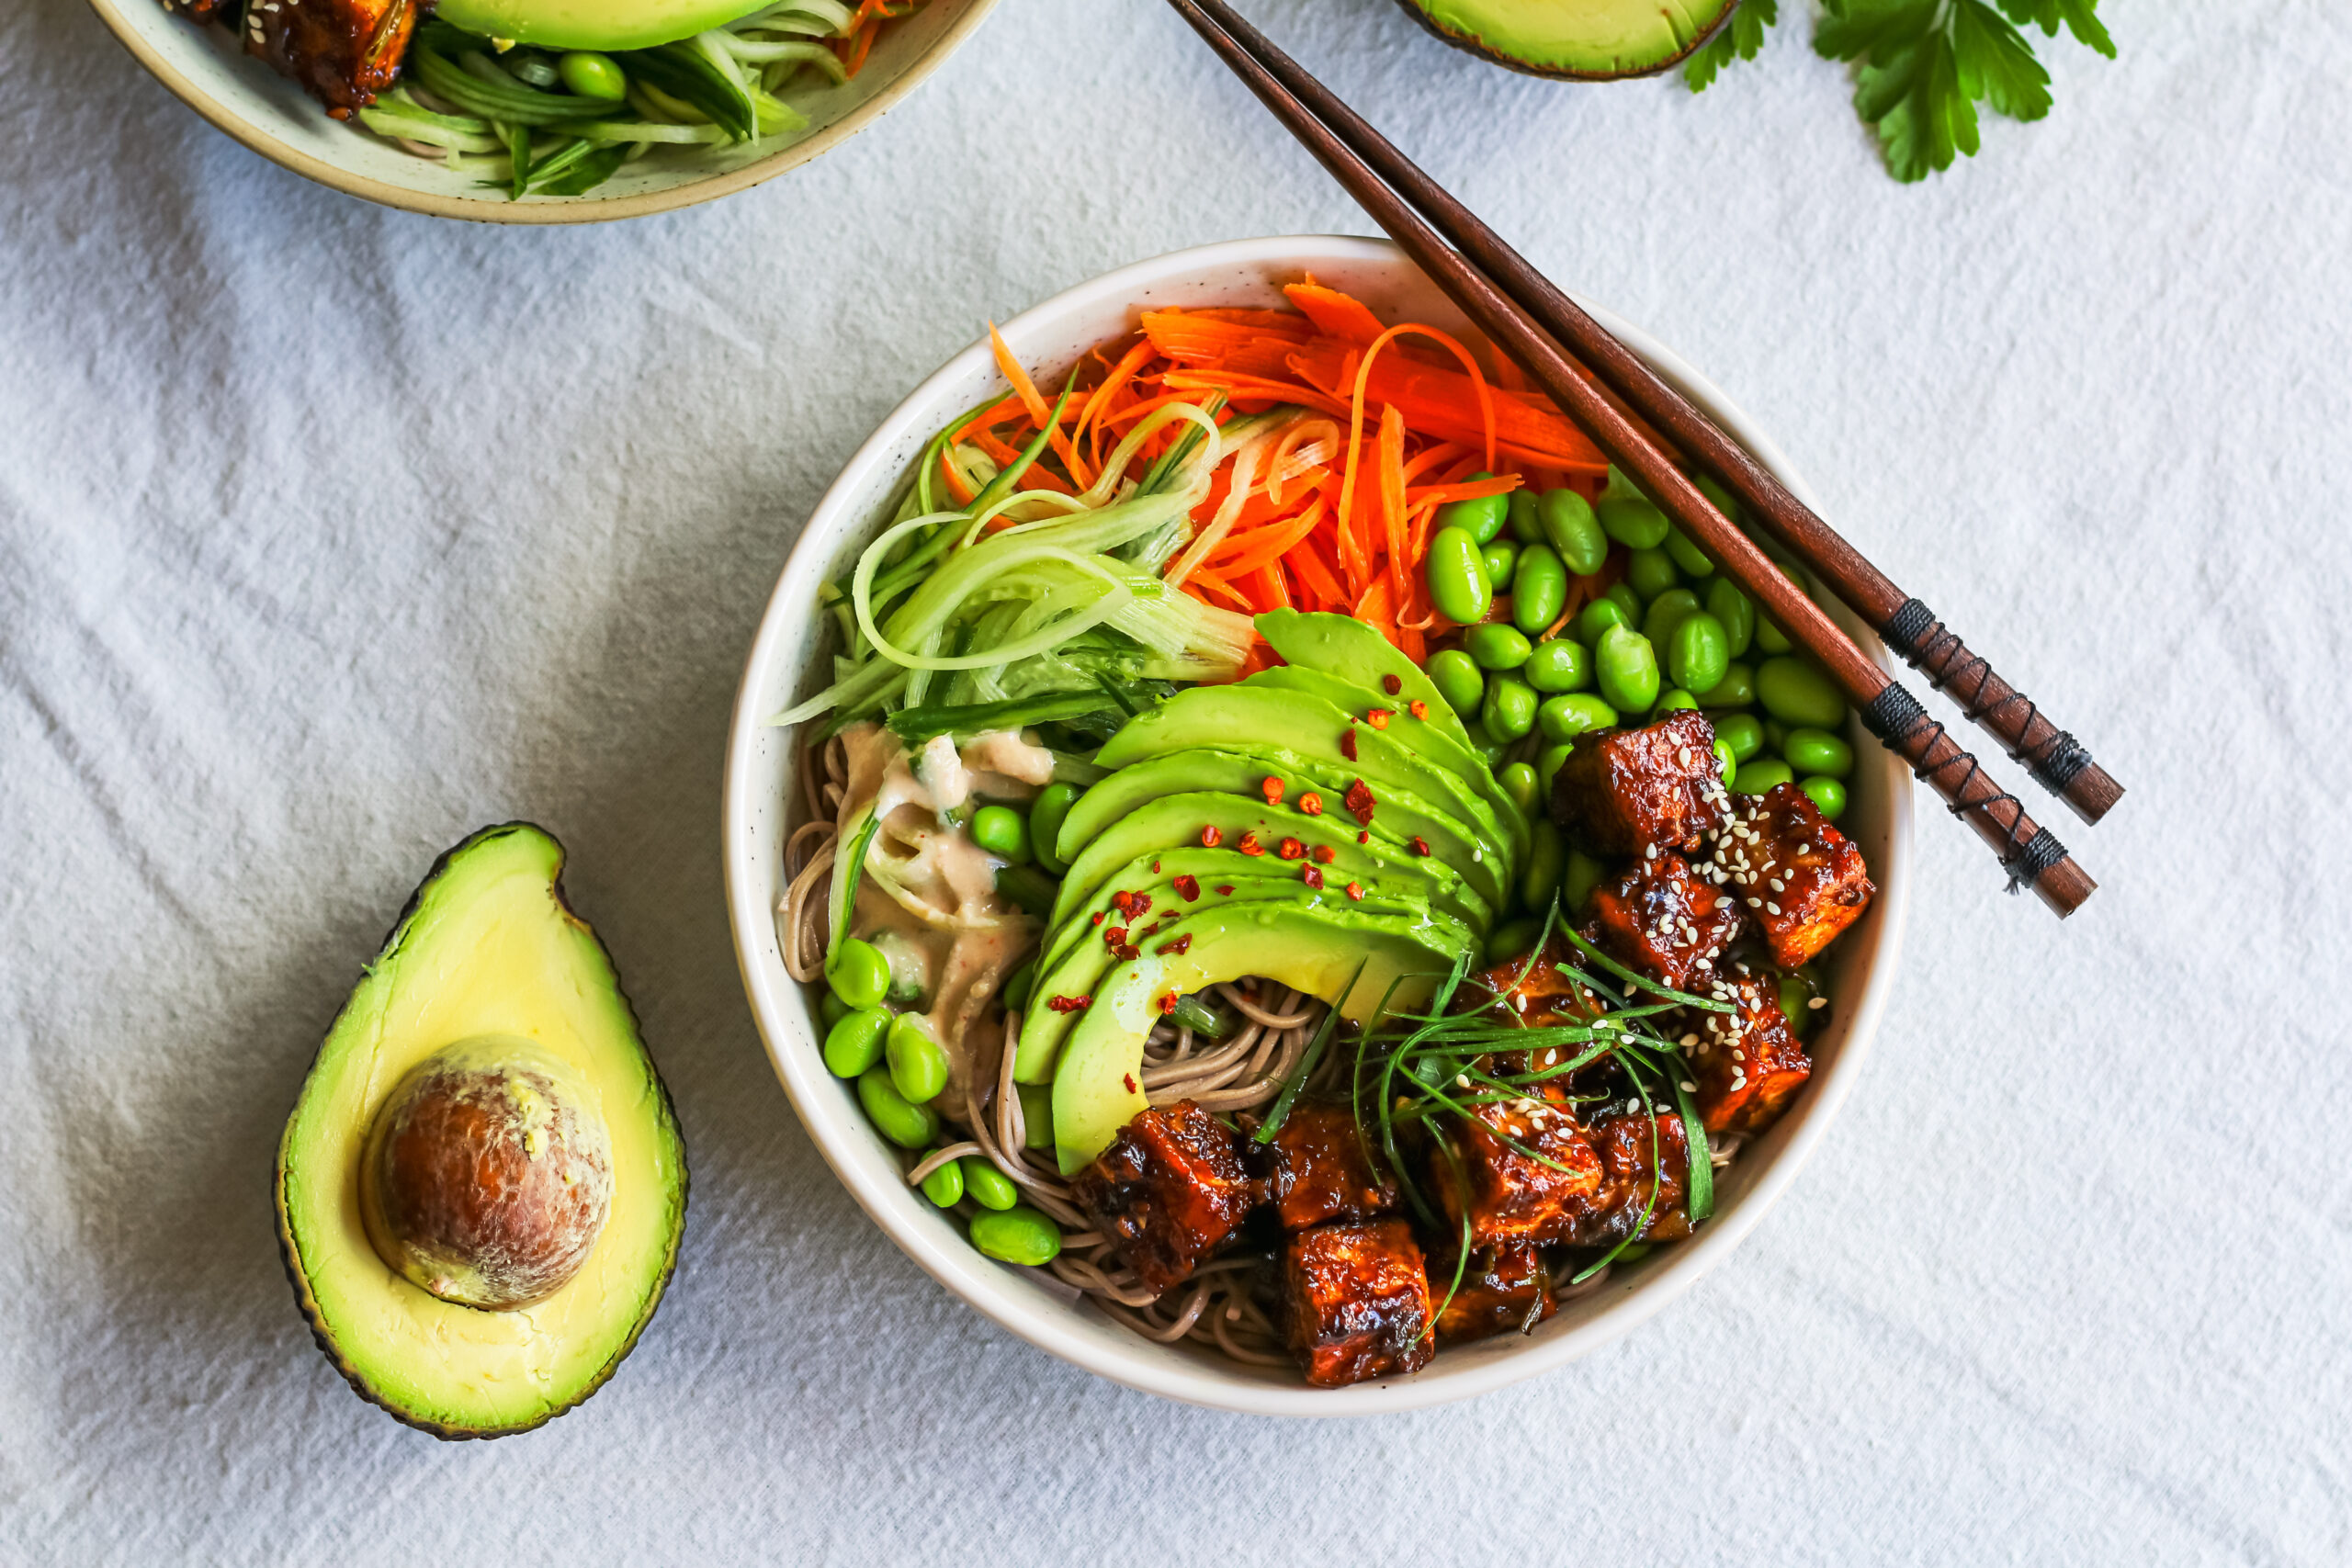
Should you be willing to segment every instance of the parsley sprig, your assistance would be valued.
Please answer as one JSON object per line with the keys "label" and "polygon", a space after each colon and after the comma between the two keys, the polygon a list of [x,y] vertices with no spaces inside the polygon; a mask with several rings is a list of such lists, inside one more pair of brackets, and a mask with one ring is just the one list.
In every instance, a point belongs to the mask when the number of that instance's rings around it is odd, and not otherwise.
{"label": "parsley sprig", "polygon": [[[2050,38],[2063,26],[2078,42],[2112,60],[2118,52],[2097,14],[2098,0],[1823,0],[1813,45],[1821,56],[1857,63],[1854,106],[1860,118],[1877,131],[1891,172],[1906,184],[1950,167],[1957,154],[1973,155],[1979,148],[1978,103],[2022,122],[2042,118],[2051,109],[2050,78],[2021,28],[2036,25]],[[1778,17],[1778,0],[1744,0],[1728,22],[1685,66],[1685,80],[1693,92],[1703,91],[1734,60],[1753,60]]]}

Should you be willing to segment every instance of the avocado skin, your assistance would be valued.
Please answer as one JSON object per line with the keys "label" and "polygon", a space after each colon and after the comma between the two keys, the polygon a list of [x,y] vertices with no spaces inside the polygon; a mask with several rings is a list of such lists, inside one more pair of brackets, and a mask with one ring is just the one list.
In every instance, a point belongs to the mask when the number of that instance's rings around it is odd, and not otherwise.
{"label": "avocado skin", "polygon": [[[1501,51],[1485,41],[1447,28],[1427,11],[1420,0],[1396,0],[1401,8],[1432,36],[1455,48],[1509,70],[1550,80],[1596,82],[1636,79],[1659,74],[1678,65],[1711,39],[1736,9],[1736,0],[1727,0],[1713,22],[1700,31],[1684,49],[1641,68],[1588,71],[1564,67],[1539,65]],[[1504,4],[1507,0],[1488,0],[1493,4]]]}
{"label": "avocado skin", "polygon": [[[532,1430],[575,1408],[603,1387],[633,1348],[654,1316],[674,1273],[690,1192],[690,1166],[670,1092],[649,1052],[645,1055],[659,1114],[678,1149],[677,1218],[645,1308],[627,1339],[571,1400],[526,1423],[486,1428],[433,1421],[384,1399],[338,1348],[307,1278],[297,1260],[287,1195],[287,1146],[295,1125],[290,1111],[272,1174],[272,1198],[280,1262],[316,1346],[358,1395],[401,1423],[446,1440],[484,1440]],[[514,820],[481,829],[439,855],[410,897],[377,950],[376,960],[392,953],[436,881],[469,849],[514,831],[538,834],[556,845],[560,862],[550,893],[565,914],[578,919],[564,893],[560,874],[567,854],[555,836],[531,821]],[[613,992],[641,1042],[641,1025],[614,968]],[[356,985],[322,1039],[321,1052],[357,998]]]}

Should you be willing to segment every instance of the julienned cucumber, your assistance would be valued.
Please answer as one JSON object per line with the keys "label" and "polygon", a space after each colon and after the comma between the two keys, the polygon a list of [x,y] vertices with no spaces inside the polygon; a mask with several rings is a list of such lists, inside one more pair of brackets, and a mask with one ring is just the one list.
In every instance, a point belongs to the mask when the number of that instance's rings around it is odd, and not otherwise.
{"label": "julienned cucumber", "polygon": [[759,132],[759,106],[750,87],[731,61],[703,35],[645,51],[630,51],[616,57],[628,74],[688,105],[707,117],[739,141],[752,140]]}

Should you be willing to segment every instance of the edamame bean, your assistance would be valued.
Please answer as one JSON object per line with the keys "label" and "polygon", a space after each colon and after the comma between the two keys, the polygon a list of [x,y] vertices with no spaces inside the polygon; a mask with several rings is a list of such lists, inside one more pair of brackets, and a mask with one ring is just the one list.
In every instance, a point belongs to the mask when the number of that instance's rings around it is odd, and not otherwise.
{"label": "edamame bean", "polygon": [[1657,548],[1665,543],[1670,525],[1666,514],[1651,501],[1634,494],[1621,498],[1606,497],[1594,508],[1600,524],[1607,536],[1632,549]]}
{"label": "edamame bean", "polygon": [[1792,651],[1794,644],[1771,618],[1759,611],[1757,615],[1754,635],[1754,646],[1768,655],[1782,655]]}
{"label": "edamame bean", "polygon": [[1057,853],[1057,842],[1063,824],[1080,792],[1069,784],[1048,784],[1031,805],[1028,820],[1030,845],[1038,863],[1053,875],[1060,876],[1068,871],[1068,863]]}
{"label": "edamame bean", "polygon": [[1674,562],[1688,576],[1694,579],[1704,578],[1714,570],[1713,560],[1679,528],[1670,525],[1664,547]]}
{"label": "edamame bean", "polygon": [[1667,670],[1678,685],[1691,691],[1708,691],[1718,685],[1729,671],[1728,638],[1721,622],[1709,613],[1701,609],[1681,619],[1673,629],[1667,646]]}
{"label": "edamame bean", "polygon": [[1547,799],[1551,794],[1556,775],[1573,750],[1572,743],[1561,743],[1547,748],[1538,756],[1537,768],[1540,784]]}
{"label": "edamame bean", "polygon": [[1470,657],[1481,669],[1490,671],[1514,671],[1525,664],[1532,649],[1528,637],[1514,626],[1500,623],[1488,623],[1472,627],[1465,637],[1464,646]]}
{"label": "edamame bean", "polygon": [[1601,697],[1619,713],[1646,714],[1659,692],[1659,673],[1655,649],[1645,637],[1625,626],[1613,626],[1604,634],[1595,650],[1596,681]]}
{"label": "edamame bean", "polygon": [[1731,657],[1737,660],[1747,651],[1755,634],[1756,614],[1753,602],[1736,584],[1726,578],[1717,577],[1708,584],[1704,600],[1705,608],[1724,625]]}
{"label": "edamame bean", "polygon": [[921,1190],[934,1205],[942,1209],[951,1208],[964,1197],[966,1185],[965,1174],[960,1162],[951,1160],[932,1172],[921,1184]]}
{"label": "edamame bean", "polygon": [[1532,491],[1523,488],[1511,493],[1509,499],[1509,528],[1513,539],[1523,545],[1540,542],[1544,538],[1538,498]]}
{"label": "edamame bean", "polygon": [[1761,750],[1764,741],[1762,723],[1751,714],[1731,714],[1714,719],[1714,729],[1717,739],[1725,743],[1736,760],[1743,762]]}
{"label": "edamame bean", "polygon": [[1532,951],[1542,934],[1543,921],[1540,918],[1523,918],[1497,928],[1488,937],[1485,949],[1485,956],[1488,964],[1496,964],[1524,956]]}
{"label": "edamame bean", "polygon": [[1481,560],[1493,592],[1499,593],[1512,591],[1520,555],[1520,547],[1511,540],[1498,540],[1482,547]]}
{"label": "edamame bean", "polygon": [[557,63],[557,73],[567,91],[579,97],[617,103],[627,96],[627,76],[616,62],[602,53],[581,51],[563,54]]}
{"label": "edamame bean", "polygon": [[1700,694],[1702,705],[1710,709],[1742,708],[1752,706],[1756,699],[1755,673],[1751,665],[1735,660],[1727,664],[1724,677],[1716,685]]}
{"label": "edamame bean", "polygon": [[1738,504],[1729,491],[1712,476],[1699,475],[1693,478],[1693,484],[1726,519],[1738,523],[1741,515]]}
{"label": "edamame bean", "polygon": [[1542,802],[1541,785],[1532,764],[1521,761],[1509,764],[1498,773],[1498,781],[1521,812],[1532,816],[1539,814]]}
{"label": "edamame bean", "polygon": [[1774,758],[1760,758],[1741,763],[1736,773],[1733,788],[1745,795],[1763,795],[1780,784],[1793,782],[1794,774],[1786,762]]}
{"label": "edamame bean", "polygon": [[887,1140],[906,1149],[924,1148],[934,1141],[940,1126],[940,1116],[928,1105],[910,1103],[892,1084],[888,1066],[877,1064],[857,1078],[857,1095],[869,1119]]}
{"label": "edamame bean", "polygon": [[820,1020],[829,1029],[854,1010],[850,1008],[829,988],[820,994],[819,1007]]}
{"label": "edamame bean", "polygon": [[878,1010],[863,1010],[848,1013],[830,1029],[822,1048],[822,1056],[829,1072],[841,1078],[857,1078],[882,1059],[887,1034],[891,1023],[891,1014]]}
{"label": "edamame bean", "polygon": [[1558,828],[1546,818],[1532,822],[1529,858],[1521,876],[1520,895],[1522,908],[1539,916],[1547,909],[1559,886],[1566,863],[1566,847]]}
{"label": "edamame bean", "polygon": [[1652,642],[1653,647],[1662,650],[1668,648],[1673,632],[1685,618],[1699,612],[1699,602],[1696,594],[1689,589],[1676,587],[1663,592],[1651,601],[1640,625],[1642,634]]}
{"label": "edamame bean", "polygon": [[1545,491],[1539,504],[1538,512],[1544,536],[1573,574],[1583,576],[1598,571],[1606,558],[1609,540],[1590,503],[1574,490],[1562,488]]}
{"label": "edamame bean", "polygon": [[1528,547],[1519,559],[1513,583],[1513,625],[1521,632],[1533,638],[1559,618],[1566,602],[1569,576],[1562,558],[1546,544]]}
{"label": "edamame bean", "polygon": [[1460,649],[1445,649],[1430,656],[1424,666],[1424,671],[1443,698],[1458,716],[1467,717],[1477,710],[1484,694],[1484,675],[1469,654]]}
{"label": "edamame bean", "polygon": [[1575,626],[1576,636],[1589,647],[1597,645],[1602,635],[1611,626],[1631,626],[1637,622],[1639,615],[1629,615],[1624,606],[1613,598],[1602,596],[1589,604],[1577,617]]}
{"label": "edamame bean", "polygon": [[1852,747],[1840,737],[1823,729],[1803,728],[1791,729],[1782,749],[1784,757],[1800,774],[1815,774],[1842,779],[1850,774],[1855,761]]}
{"label": "edamame bean", "polygon": [[1718,735],[1713,743],[1713,749],[1717,759],[1719,778],[1728,788],[1736,768],[1737,761],[1730,745]]}
{"label": "edamame bean", "polygon": [[1577,641],[1563,636],[1537,644],[1521,672],[1521,678],[1541,693],[1558,693],[1578,691],[1589,685],[1591,679],[1591,656],[1589,650]]}
{"label": "edamame bean", "polygon": [[1000,995],[1007,1010],[1016,1014],[1025,1010],[1036,978],[1036,962],[1034,957],[1015,970],[1006,982]]}
{"label": "edamame bean", "polygon": [[1846,784],[1835,778],[1817,775],[1802,779],[1800,786],[1812,799],[1825,819],[1834,822],[1843,815],[1849,800]]}
{"label": "edamame bean", "polygon": [[1442,528],[1432,534],[1425,559],[1425,574],[1433,604],[1443,614],[1460,625],[1472,626],[1482,620],[1490,607],[1493,589],[1486,575],[1478,544],[1472,535],[1459,528]]}
{"label": "edamame bean", "polygon": [[1627,558],[1625,582],[1647,603],[1678,587],[1680,581],[1680,575],[1670,558],[1660,548],[1631,550]]}
{"label": "edamame bean", "polygon": [[949,1064],[944,1052],[932,1036],[927,1021],[921,1014],[904,1013],[892,1020],[888,1032],[886,1052],[891,1085],[910,1104],[926,1104],[944,1091],[949,1077]]}
{"label": "edamame bean", "polygon": [[1793,728],[1801,726],[1830,730],[1842,727],[1847,707],[1842,694],[1826,675],[1814,666],[1794,657],[1780,656],[1766,660],[1758,673],[1758,696],[1768,712]]}
{"label": "edamame bean", "polygon": [[1779,978],[1777,989],[1779,1002],[1794,1032],[1802,1039],[1809,1034],[1819,1011],[1811,1005],[1817,992],[1812,984],[1799,974],[1783,974]]}
{"label": "edamame bean", "polygon": [[968,1230],[974,1247],[985,1256],[1019,1265],[1036,1267],[1051,1261],[1060,1252],[1061,1239],[1057,1226],[1044,1213],[1023,1205],[1001,1213],[985,1212],[972,1218]]}
{"label": "edamame bean", "polygon": [[843,940],[826,968],[829,986],[843,1003],[854,1009],[872,1008],[883,1000],[888,990],[891,976],[888,961],[876,947],[857,938]]}
{"label": "edamame bean", "polygon": [[1569,741],[1576,736],[1596,729],[1612,728],[1618,721],[1618,713],[1599,695],[1589,692],[1555,695],[1543,702],[1537,711],[1537,721],[1546,739],[1556,743]]}
{"label": "edamame bean", "polygon": [[975,813],[969,827],[970,836],[978,847],[1014,864],[1027,863],[1034,858],[1028,824],[1022,815],[1004,806],[988,805],[979,807]]}
{"label": "edamame bean", "polygon": [[1536,722],[1538,698],[1532,687],[1514,676],[1503,675],[1490,682],[1481,711],[1480,721],[1488,735],[1505,746],[1521,739],[1532,731]]}
{"label": "edamame bean", "polygon": [[1001,1212],[1012,1210],[1019,1202],[1019,1190],[1016,1184],[986,1157],[967,1156],[958,1162],[961,1167],[964,1194],[989,1210]]}
{"label": "edamame bean", "polygon": [[1600,861],[1581,851],[1572,851],[1567,858],[1561,883],[1563,908],[1571,910],[1581,910],[1589,901],[1591,894],[1606,877],[1606,868]]}
{"label": "edamame bean", "polygon": [[1661,694],[1653,711],[1653,718],[1676,712],[1696,710],[1700,705],[1696,698],[1685,689],[1668,689]]}
{"label": "edamame bean", "polygon": [[1465,720],[1464,728],[1473,751],[1491,767],[1498,762],[1506,747],[1487,731],[1481,717],[1473,716]]}
{"label": "edamame bean", "polygon": [[1620,581],[1604,591],[1604,596],[1619,604],[1625,612],[1628,625],[1638,628],[1643,615],[1645,599],[1628,583]]}
{"label": "edamame bean", "polygon": [[1786,740],[1790,727],[1767,715],[1763,719],[1762,725],[1766,750],[1776,755],[1780,753]]}
{"label": "edamame bean", "polygon": [[1023,1148],[1041,1149],[1051,1147],[1053,1143],[1053,1125],[1050,1085],[1016,1084],[1016,1090],[1021,1100],[1023,1122]]}
{"label": "edamame bean", "polygon": [[[1453,502],[1440,510],[1437,520],[1439,528],[1458,527],[1468,533],[1482,546],[1492,543],[1506,526],[1510,507],[1510,497],[1507,493]],[[1481,471],[1468,476],[1472,481],[1492,479],[1492,474]]]}

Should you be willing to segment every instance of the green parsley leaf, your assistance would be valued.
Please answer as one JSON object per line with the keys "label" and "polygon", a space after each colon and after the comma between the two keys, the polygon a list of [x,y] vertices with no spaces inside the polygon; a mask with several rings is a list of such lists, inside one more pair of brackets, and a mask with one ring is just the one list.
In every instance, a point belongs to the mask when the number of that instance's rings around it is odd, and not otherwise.
{"label": "green parsley leaf", "polygon": [[2055,37],[2062,21],[2076,40],[2109,60],[2117,57],[2116,46],[2095,13],[2097,0],[2001,0],[2001,9],[2012,20],[2021,25],[2030,23],[2039,25],[2046,36]]}
{"label": "green parsley leaf", "polygon": [[1753,61],[1761,47],[1766,30],[1777,23],[1777,0],[1743,0],[1727,22],[1685,64],[1684,78],[1691,92],[1702,92],[1724,68],[1736,60]]}

